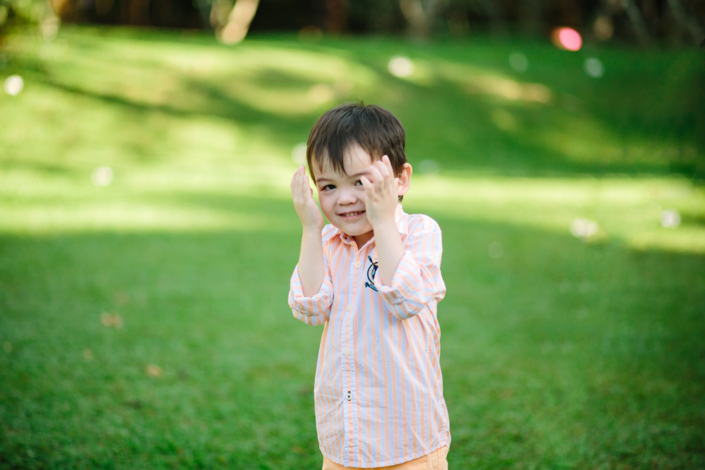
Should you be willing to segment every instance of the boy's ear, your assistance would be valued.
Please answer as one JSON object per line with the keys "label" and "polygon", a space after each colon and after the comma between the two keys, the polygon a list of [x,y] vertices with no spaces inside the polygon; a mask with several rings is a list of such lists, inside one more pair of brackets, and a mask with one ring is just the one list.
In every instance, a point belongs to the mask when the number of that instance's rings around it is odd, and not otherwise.
{"label": "boy's ear", "polygon": [[413,170],[412,166],[408,163],[404,163],[397,178],[398,182],[397,191],[397,196],[402,196],[409,190],[410,186],[410,181]]}

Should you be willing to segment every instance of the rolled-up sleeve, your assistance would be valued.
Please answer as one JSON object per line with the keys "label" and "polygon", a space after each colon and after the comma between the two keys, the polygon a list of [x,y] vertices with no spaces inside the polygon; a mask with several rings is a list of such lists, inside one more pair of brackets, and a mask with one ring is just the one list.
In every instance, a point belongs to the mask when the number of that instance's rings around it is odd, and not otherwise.
{"label": "rolled-up sleeve", "polygon": [[395,317],[402,320],[410,318],[418,314],[432,302],[438,302],[445,296],[446,288],[442,278],[440,269],[442,254],[442,235],[439,227],[435,226],[434,230],[424,233],[415,234],[407,238],[404,244],[405,252],[397,267],[389,286],[383,285],[378,275],[375,280],[375,286],[391,314]]}
{"label": "rolled-up sleeve", "polygon": [[318,293],[310,297],[304,295],[297,265],[291,278],[288,302],[294,317],[307,324],[312,326],[323,324],[328,320],[333,301],[333,285],[331,279],[327,261],[326,259],[325,277]]}

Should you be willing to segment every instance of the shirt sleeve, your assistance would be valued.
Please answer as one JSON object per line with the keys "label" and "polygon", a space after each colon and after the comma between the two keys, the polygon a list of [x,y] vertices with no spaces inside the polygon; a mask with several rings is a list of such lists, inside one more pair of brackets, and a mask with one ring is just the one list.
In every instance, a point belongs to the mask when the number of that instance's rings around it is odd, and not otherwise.
{"label": "shirt sleeve", "polygon": [[304,295],[297,264],[290,281],[290,289],[288,298],[288,302],[294,317],[307,324],[313,326],[325,323],[329,317],[333,301],[333,287],[327,257],[324,255],[325,272],[324,279],[318,293],[309,298]]}
{"label": "shirt sleeve", "polygon": [[404,243],[405,252],[394,274],[390,286],[383,285],[379,276],[374,279],[375,285],[392,315],[401,320],[410,318],[418,314],[432,302],[438,302],[445,296],[446,288],[442,278],[440,269],[442,254],[442,234],[437,225],[431,231],[409,236]]}

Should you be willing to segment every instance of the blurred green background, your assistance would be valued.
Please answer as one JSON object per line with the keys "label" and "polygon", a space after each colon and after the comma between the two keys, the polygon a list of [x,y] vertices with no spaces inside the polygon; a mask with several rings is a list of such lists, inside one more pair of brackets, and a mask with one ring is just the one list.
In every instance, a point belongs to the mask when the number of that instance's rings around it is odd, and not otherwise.
{"label": "blurred green background", "polygon": [[308,132],[319,115],[341,102],[363,100],[395,112],[407,129],[407,155],[415,170],[404,210],[430,214],[444,232],[443,274],[449,291],[437,311],[443,334],[441,360],[453,439],[449,460],[452,469],[546,468],[688,469],[705,467],[705,85],[703,50],[670,42],[666,33],[652,33],[647,48],[629,31],[600,42],[585,28],[583,48],[573,53],[551,44],[549,19],[536,35],[496,34],[487,22],[477,34],[454,35],[440,27],[420,36],[391,28],[384,34],[355,34],[350,24],[336,36],[322,24],[301,31],[256,25],[243,42],[228,47],[208,29],[167,29],[96,26],[92,18],[63,18],[8,2],[0,56],[0,308],[0,468],[209,468],[312,469],[322,465],[315,432],[312,387],[321,330],[294,320],[287,305],[288,281],[298,257],[300,226],[290,200],[288,182],[302,158]]}

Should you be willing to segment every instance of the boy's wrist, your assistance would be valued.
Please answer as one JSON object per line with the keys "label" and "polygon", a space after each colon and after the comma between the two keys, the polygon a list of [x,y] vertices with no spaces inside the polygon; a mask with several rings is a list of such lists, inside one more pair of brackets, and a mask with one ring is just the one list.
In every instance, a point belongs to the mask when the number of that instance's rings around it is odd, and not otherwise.
{"label": "boy's wrist", "polygon": [[322,229],[323,227],[312,226],[308,226],[304,225],[303,228],[302,233],[303,231],[302,236],[305,238],[322,238]]}
{"label": "boy's wrist", "polygon": [[398,230],[394,216],[393,214],[391,217],[385,217],[371,223],[374,232],[377,234],[381,232],[396,231]]}

